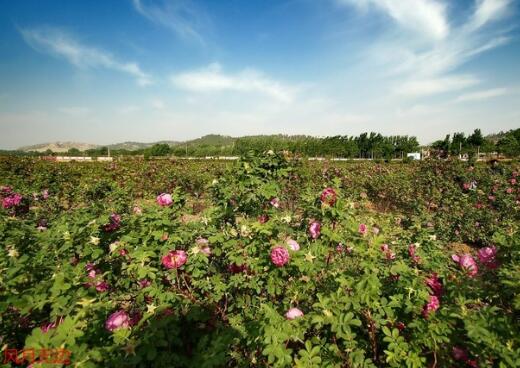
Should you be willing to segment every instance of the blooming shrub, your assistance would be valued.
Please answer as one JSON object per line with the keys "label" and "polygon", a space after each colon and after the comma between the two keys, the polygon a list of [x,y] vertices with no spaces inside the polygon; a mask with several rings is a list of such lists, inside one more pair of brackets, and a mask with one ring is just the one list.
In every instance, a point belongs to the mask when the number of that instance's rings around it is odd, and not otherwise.
{"label": "blooming shrub", "polygon": [[[520,243],[516,197],[505,190],[513,176],[511,167],[497,174],[486,169],[467,171],[457,163],[425,163],[374,170],[359,166],[360,172],[373,173],[369,184],[346,185],[353,177],[345,178],[340,170],[317,171],[281,154],[245,157],[214,179],[207,177],[208,193],[205,197],[192,189],[190,180],[174,175],[164,179],[165,166],[122,164],[114,170],[108,166],[66,164],[60,169],[72,179],[63,182],[53,165],[22,161],[0,161],[9,191],[0,191],[2,199],[19,192],[26,210],[0,209],[0,346],[16,348],[65,347],[71,351],[71,363],[91,367],[151,366],[158,367],[248,367],[253,366],[296,367],[520,367]],[[409,182],[420,178],[403,180],[413,171],[428,173],[433,185],[419,186],[423,194],[407,195]],[[139,169],[157,175],[157,181],[142,186]],[[323,188],[334,188],[334,204],[322,200]],[[171,193],[171,204],[158,204],[157,193]],[[38,193],[49,187],[47,200],[34,200],[30,193]],[[482,223],[475,231],[462,223],[468,219]],[[477,188],[465,191],[461,183],[477,181]],[[492,192],[497,198],[476,209]],[[193,202],[205,199],[204,209],[197,209]],[[21,179],[29,168],[35,180]],[[475,241],[460,245],[461,236]],[[377,204],[385,213],[370,209]]]}

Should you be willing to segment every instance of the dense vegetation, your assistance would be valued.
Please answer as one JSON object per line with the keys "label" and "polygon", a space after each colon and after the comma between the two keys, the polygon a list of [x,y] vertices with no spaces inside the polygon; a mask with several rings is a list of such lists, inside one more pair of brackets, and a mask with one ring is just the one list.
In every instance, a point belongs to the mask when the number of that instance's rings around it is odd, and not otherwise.
{"label": "dense vegetation", "polygon": [[[305,156],[388,159],[405,157],[407,153],[420,151],[420,147],[416,138],[407,136],[385,136],[374,132],[362,134],[358,136],[337,136],[320,138],[307,136],[268,135],[234,138],[225,136],[211,135],[183,143],[179,142],[159,143],[153,145],[130,142],[109,147],[100,147],[82,152],[74,148],[63,154],[73,156],[83,155],[92,156],[105,156],[109,153],[114,156],[142,155],[148,157],[173,155],[179,157],[187,156],[194,157],[217,156],[242,156],[251,150],[262,152],[269,150],[280,151],[286,151]],[[447,135],[445,139],[434,142],[430,147],[435,155],[442,157],[452,155],[467,154],[472,156],[479,152],[483,153],[496,152],[509,157],[515,157],[520,156],[520,129],[513,130],[488,137],[484,137],[478,128],[467,138],[464,133],[456,133],[452,135]],[[11,155],[53,155],[52,151],[40,153],[12,151]],[[140,148],[129,150],[127,146]]]}
{"label": "dense vegetation", "polygon": [[67,348],[71,363],[87,367],[153,366],[158,367],[286,366],[313,367],[520,367],[520,192],[518,163],[473,164],[459,161],[432,161],[409,163],[317,163],[271,152],[260,156],[247,154],[237,163],[133,160],[114,163],[52,163],[30,158],[0,157],[1,194],[0,233],[0,346],[20,349]]}

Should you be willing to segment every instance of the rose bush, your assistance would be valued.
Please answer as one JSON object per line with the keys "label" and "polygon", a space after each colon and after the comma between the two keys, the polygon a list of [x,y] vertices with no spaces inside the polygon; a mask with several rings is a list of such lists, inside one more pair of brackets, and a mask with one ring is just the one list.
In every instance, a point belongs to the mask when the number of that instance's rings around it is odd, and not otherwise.
{"label": "rose bush", "polygon": [[[0,209],[0,346],[14,348],[68,348],[73,365],[92,367],[150,366],[159,367],[286,366],[309,367],[449,367],[453,366],[520,367],[520,237],[518,233],[518,204],[504,186],[511,186],[513,166],[498,174],[483,166],[470,171],[456,163],[425,163],[393,167],[356,165],[364,175],[346,177],[343,169],[319,171],[283,154],[270,153],[262,156],[246,156],[224,173],[206,176],[209,195],[191,192],[167,164],[146,163],[145,168],[124,163],[117,168],[79,164],[51,165],[23,160],[0,161],[8,191],[1,190],[2,199],[19,192],[26,210]],[[478,210],[478,231],[464,227],[466,213],[473,222],[477,204],[492,194],[497,198]],[[172,203],[159,206],[156,196],[169,192]],[[57,173],[60,167],[80,189],[61,180]],[[436,179],[428,185],[412,173],[423,172]],[[133,176],[137,171],[154,169],[150,176]],[[206,201],[203,209],[195,209],[192,201]],[[156,174],[150,189],[141,183]],[[48,198],[31,196],[48,188]],[[410,187],[417,187],[419,194],[406,196]],[[476,190],[461,186],[476,180]],[[360,179],[356,188],[346,185]],[[121,173],[129,176],[119,183]]]}

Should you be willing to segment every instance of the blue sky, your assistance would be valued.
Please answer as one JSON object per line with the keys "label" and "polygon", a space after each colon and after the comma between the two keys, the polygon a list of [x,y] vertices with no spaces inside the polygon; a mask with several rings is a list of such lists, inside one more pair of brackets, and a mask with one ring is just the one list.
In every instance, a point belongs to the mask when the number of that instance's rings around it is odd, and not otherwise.
{"label": "blue sky", "polygon": [[471,132],[476,127],[487,133],[520,127],[520,20],[518,0],[161,0],[52,1],[36,0],[13,1],[0,0],[0,148],[6,148],[51,141],[74,141],[104,144],[126,141],[184,140],[211,133],[232,135],[267,134],[356,135],[365,131],[415,135],[426,144],[453,131]]}

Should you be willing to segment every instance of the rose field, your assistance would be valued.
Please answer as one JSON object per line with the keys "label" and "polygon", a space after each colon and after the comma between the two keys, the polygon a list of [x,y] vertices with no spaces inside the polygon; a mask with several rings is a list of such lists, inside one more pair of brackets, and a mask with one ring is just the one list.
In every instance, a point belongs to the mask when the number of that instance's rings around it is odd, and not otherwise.
{"label": "rose field", "polygon": [[[162,367],[520,367],[520,166],[516,161],[484,163],[433,160],[417,162],[312,162],[284,153],[267,153],[261,155],[247,154],[236,162],[130,159],[112,162],[60,163],[21,157],[0,157],[0,344],[4,366]],[[67,352],[67,360],[56,359],[56,351]]]}

